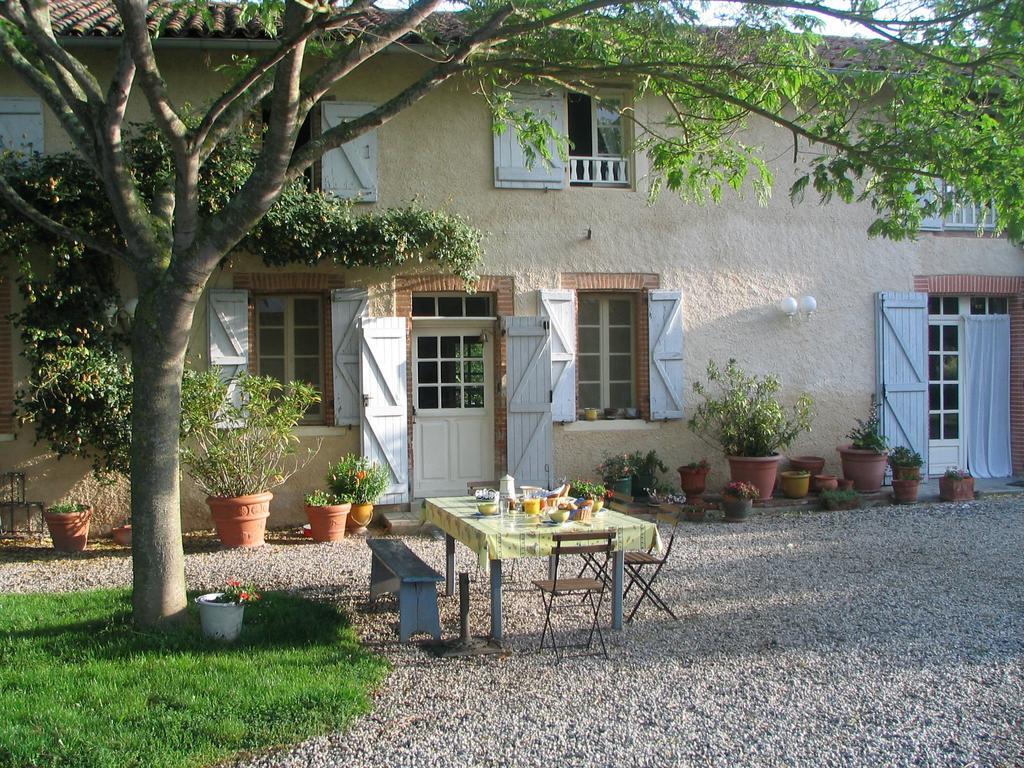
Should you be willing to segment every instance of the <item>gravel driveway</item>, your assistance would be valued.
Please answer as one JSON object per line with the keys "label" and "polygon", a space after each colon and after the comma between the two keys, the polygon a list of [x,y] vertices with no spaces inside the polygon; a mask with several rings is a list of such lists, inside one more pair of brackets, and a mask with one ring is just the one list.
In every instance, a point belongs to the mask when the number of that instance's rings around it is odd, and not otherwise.
{"label": "gravel driveway", "polygon": [[[541,625],[540,603],[528,580],[541,574],[540,561],[521,563],[504,599],[508,655],[467,660],[441,660],[419,647],[397,645],[397,615],[388,599],[372,610],[365,605],[370,555],[360,539],[324,546],[283,538],[257,551],[222,551],[204,544],[190,547],[186,568],[190,587],[212,587],[233,575],[250,576],[267,587],[292,588],[348,606],[365,640],[390,658],[396,668],[378,695],[374,711],[348,731],[237,762],[236,766],[557,766],[910,766],[1023,766],[1024,749],[1024,499],[909,508],[879,508],[852,513],[763,514],[742,525],[681,523],[670,569],[663,572],[662,593],[681,617],[678,624],[648,610],[622,632],[610,633],[611,660],[572,657],[557,665],[551,653],[535,654]],[[125,554],[96,552],[72,559],[36,549],[0,550],[0,591],[56,590],[128,585],[131,570]],[[489,627],[486,583],[474,582],[471,629],[481,634]],[[443,542],[422,536],[406,541],[435,567],[443,568]],[[458,634],[457,598],[441,598],[445,636]],[[475,572],[475,560],[460,546],[458,568]]]}

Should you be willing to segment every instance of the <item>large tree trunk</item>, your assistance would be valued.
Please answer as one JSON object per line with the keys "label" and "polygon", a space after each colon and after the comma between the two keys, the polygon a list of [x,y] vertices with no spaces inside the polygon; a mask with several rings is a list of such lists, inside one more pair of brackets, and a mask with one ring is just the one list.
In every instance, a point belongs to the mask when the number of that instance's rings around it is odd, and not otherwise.
{"label": "large tree trunk", "polygon": [[178,441],[181,406],[181,379],[193,314],[199,291],[161,282],[158,286],[140,287],[141,296],[132,332],[133,400],[131,462],[131,498],[133,537],[133,619],[137,626],[156,627],[184,619],[187,605],[181,532]]}

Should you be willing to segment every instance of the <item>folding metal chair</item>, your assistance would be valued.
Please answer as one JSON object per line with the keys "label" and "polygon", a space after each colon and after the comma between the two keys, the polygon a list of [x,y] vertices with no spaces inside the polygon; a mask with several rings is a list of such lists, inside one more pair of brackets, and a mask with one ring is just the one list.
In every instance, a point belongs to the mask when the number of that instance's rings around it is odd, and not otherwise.
{"label": "folding metal chair", "polygon": [[[609,658],[599,623],[599,614],[609,582],[608,568],[614,546],[615,530],[605,531],[555,534],[553,538],[555,545],[550,579],[533,581],[540,592],[545,612],[545,619],[539,650],[543,650],[549,634],[551,646],[560,662],[564,649],[580,647],[590,651],[596,633],[604,657]],[[551,616],[556,609],[560,611],[573,611],[580,615],[590,617],[590,627],[586,643],[558,645]],[[559,568],[562,558],[570,555],[583,555],[592,558],[597,571],[596,577],[559,578]],[[556,602],[564,598],[571,598],[559,603],[556,607]]]}
{"label": "folding metal chair", "polygon": [[[653,553],[654,545],[646,552],[627,552],[624,556],[624,568],[628,581],[623,594],[624,601],[634,586],[638,586],[641,592],[627,619],[631,623],[640,606],[646,599],[660,609],[668,613],[674,621],[679,619],[667,604],[654,589],[654,584],[671,553],[678,526],[683,513],[679,511],[675,516],[671,534],[663,555],[659,557]],[[648,577],[645,571],[653,568]]]}

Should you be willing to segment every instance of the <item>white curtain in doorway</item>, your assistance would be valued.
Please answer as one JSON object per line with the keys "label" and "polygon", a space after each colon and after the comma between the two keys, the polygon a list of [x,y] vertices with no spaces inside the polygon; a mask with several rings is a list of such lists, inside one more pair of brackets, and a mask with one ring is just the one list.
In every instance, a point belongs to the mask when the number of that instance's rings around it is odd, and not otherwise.
{"label": "white curtain in doorway", "polygon": [[1009,394],[1010,386],[1010,328],[1008,315],[969,316],[965,320],[965,362],[967,447],[968,467],[974,477],[1005,477],[1011,475]]}

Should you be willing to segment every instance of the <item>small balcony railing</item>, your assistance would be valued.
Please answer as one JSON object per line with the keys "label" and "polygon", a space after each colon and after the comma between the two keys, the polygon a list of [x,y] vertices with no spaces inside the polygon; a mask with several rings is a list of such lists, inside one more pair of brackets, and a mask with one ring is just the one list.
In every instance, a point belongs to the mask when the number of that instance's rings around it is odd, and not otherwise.
{"label": "small balcony railing", "polygon": [[602,186],[629,186],[629,163],[627,158],[619,157],[603,157],[569,156],[570,184]]}

